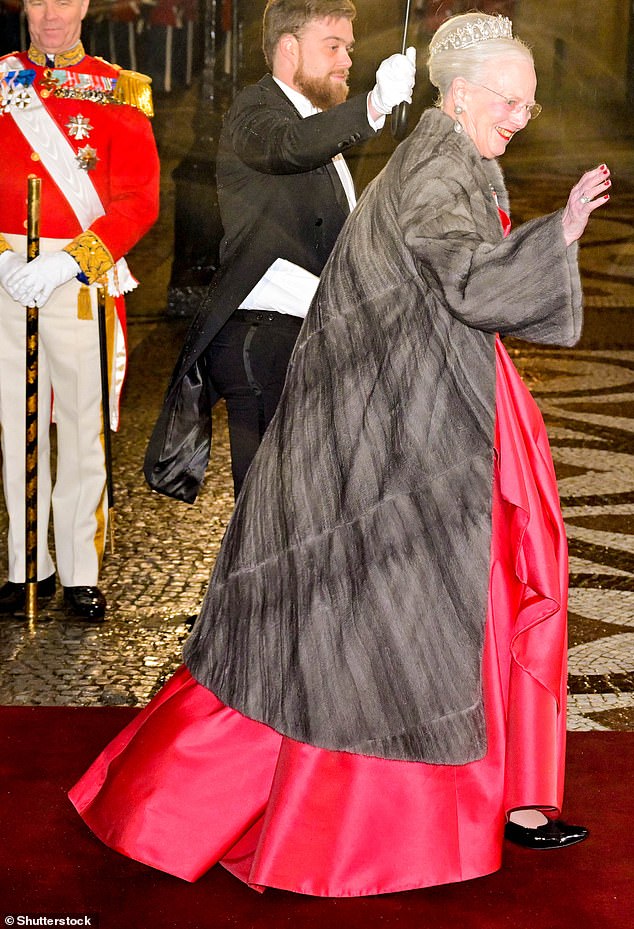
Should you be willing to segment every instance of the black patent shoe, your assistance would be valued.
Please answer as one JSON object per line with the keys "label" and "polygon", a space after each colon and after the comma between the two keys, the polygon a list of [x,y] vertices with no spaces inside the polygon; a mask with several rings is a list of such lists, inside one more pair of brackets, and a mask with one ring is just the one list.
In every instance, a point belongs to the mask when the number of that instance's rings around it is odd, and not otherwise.
{"label": "black patent shoe", "polygon": [[93,621],[102,621],[106,610],[106,599],[97,586],[74,586],[72,587],[64,587],[64,601],[74,615],[83,619]]}
{"label": "black patent shoe", "polygon": [[561,848],[578,843],[586,839],[589,833],[585,827],[576,825],[570,825],[560,820],[550,820],[546,823],[536,828],[529,828],[510,821],[505,824],[505,838],[514,843],[523,847],[533,849],[548,849]]}
{"label": "black patent shoe", "polygon": [[[0,588],[0,615],[11,615],[17,613],[24,613],[25,609],[26,591],[26,587],[25,583],[19,583],[8,581]],[[54,573],[48,577],[37,582],[37,596],[38,600],[48,599],[54,595],[56,587],[56,578]]]}

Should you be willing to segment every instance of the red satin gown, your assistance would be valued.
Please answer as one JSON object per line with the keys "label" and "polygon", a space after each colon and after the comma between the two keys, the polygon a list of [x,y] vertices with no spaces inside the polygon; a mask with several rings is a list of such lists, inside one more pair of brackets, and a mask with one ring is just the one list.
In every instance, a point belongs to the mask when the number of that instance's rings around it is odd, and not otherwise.
{"label": "red satin gown", "polygon": [[490,585],[483,662],[483,680],[488,742],[485,758],[459,767],[389,760],[325,750],[291,740],[225,706],[182,667],[147,707],[112,741],[69,793],[74,806],[97,837],[116,851],[188,881],[196,880],[218,862],[254,889],[279,888],[311,895],[339,897],[387,893],[465,880],[489,874],[501,866],[504,824],[509,810],[526,806],[559,812],[562,805],[566,711],[567,548],[549,445],[541,415],[499,339],[496,344],[497,386]]}

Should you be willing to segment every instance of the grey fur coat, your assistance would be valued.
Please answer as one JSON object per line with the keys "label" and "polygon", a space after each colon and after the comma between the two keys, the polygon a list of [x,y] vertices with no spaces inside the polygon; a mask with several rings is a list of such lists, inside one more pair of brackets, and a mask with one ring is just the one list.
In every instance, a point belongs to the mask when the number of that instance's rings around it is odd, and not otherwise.
{"label": "grey fur coat", "polygon": [[229,705],[293,738],[321,747],[395,759],[462,765],[487,752],[480,674],[488,589],[495,392],[495,331],[542,343],[574,344],[581,331],[581,298],[575,245],[566,249],[559,212],[524,224],[504,240],[492,188],[507,207],[503,178],[496,162],[483,160],[468,137],[455,133],[447,115],[429,110],[362,197],[331,255],[293,355],[279,408],[248,475],[225,538],[199,618],[184,651],[190,672]]}

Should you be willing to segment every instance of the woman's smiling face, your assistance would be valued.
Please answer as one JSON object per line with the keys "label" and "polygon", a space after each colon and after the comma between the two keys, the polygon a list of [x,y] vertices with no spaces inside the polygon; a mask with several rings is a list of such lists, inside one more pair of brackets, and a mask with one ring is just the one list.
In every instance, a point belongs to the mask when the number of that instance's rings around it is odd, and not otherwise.
{"label": "woman's smiling face", "polygon": [[459,79],[462,92],[461,99],[454,99],[464,110],[458,117],[465,131],[474,142],[483,158],[496,158],[503,154],[508,143],[516,132],[524,128],[530,118],[530,107],[535,104],[536,76],[532,61],[528,57],[508,55],[489,62],[484,70],[481,82],[476,83],[465,79]]}

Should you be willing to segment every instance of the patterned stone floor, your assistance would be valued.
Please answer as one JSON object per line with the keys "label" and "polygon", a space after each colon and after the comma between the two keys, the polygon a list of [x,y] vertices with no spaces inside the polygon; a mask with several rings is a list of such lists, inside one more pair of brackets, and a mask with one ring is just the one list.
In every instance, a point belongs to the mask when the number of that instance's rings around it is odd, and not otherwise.
{"label": "patterned stone floor", "polygon": [[[634,142],[622,133],[596,128],[585,137],[548,122],[530,144],[509,151],[504,161],[516,223],[564,204],[567,191],[583,168],[608,160],[615,175],[611,206],[594,219],[580,253],[588,311],[585,337],[576,349],[547,349],[509,342],[510,353],[543,410],[551,440],[570,548],[570,626],[569,729],[634,729],[634,337],[634,278],[632,220],[634,213]],[[132,255],[131,265],[146,286],[135,294],[129,305],[131,358],[120,432],[114,437],[116,552],[107,554],[100,580],[109,602],[108,622],[101,627],[84,624],[66,617],[59,595],[42,608],[36,625],[15,619],[0,621],[0,704],[143,704],[180,662],[180,651],[187,632],[186,618],[198,610],[232,505],[227,436],[223,408],[216,408],[215,445],[208,481],[196,505],[188,507],[150,493],[141,475],[142,454],[184,331],[184,323],[164,318],[165,290],[171,265],[173,198],[171,171],[191,141],[192,98],[159,100],[156,129],[163,163],[164,183],[161,221]],[[374,146],[360,170],[375,174],[387,151]],[[0,580],[6,575],[6,553],[0,551]],[[0,535],[6,536],[6,515],[0,507]]]}
{"label": "patterned stone floor", "polygon": [[524,348],[513,350],[514,360],[539,403],[548,428],[569,544],[570,568],[569,619],[569,729],[634,728],[634,462],[632,435],[634,428],[634,351],[531,351]]}

